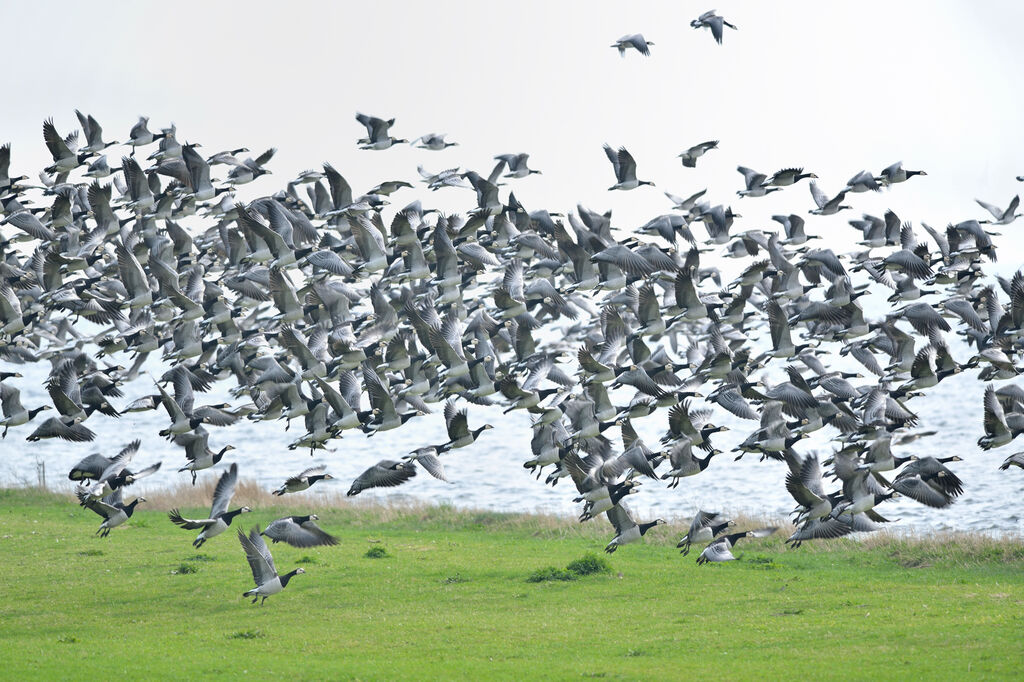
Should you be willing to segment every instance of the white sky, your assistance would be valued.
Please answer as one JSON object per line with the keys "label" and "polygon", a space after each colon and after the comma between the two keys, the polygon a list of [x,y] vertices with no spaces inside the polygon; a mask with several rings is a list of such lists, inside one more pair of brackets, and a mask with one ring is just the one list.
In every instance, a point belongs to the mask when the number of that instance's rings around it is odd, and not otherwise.
{"label": "white sky", "polygon": [[[488,173],[494,154],[524,151],[544,174],[515,182],[515,194],[528,209],[570,210],[578,200],[594,210],[613,209],[616,227],[630,228],[670,208],[661,190],[684,195],[707,186],[713,203],[731,203],[742,216],[734,230],[771,226],[771,213],[802,213],[814,207],[805,182],[765,198],[739,200],[739,163],[768,173],[793,164],[818,173],[822,188],[832,195],[862,168],[877,172],[896,159],[930,174],[878,195],[850,195],[854,210],[829,218],[810,218],[809,231],[852,235],[847,220],[891,207],[903,218],[936,226],[984,215],[973,198],[1004,205],[1023,187],[1013,177],[1024,173],[1024,126],[1020,125],[1023,2],[762,2],[719,2],[718,12],[740,27],[717,46],[708,31],[690,29],[689,20],[715,5],[686,2],[514,2],[500,7],[486,2],[238,3],[8,3],[0,10],[5,28],[4,110],[0,140],[14,143],[12,171],[32,175],[48,162],[41,137],[41,120],[52,115],[63,133],[77,126],[74,107],[97,116],[108,138],[124,140],[138,114],[150,115],[153,130],[174,121],[182,141],[201,141],[207,153],[243,145],[255,152],[277,145],[272,175],[254,189],[266,194],[280,188],[294,173],[330,160],[360,193],[383,179],[417,180],[417,162],[434,170],[457,165]],[[411,139],[428,132],[444,132],[462,145],[442,152],[396,148],[381,152],[359,151],[354,143],[364,130],[353,118],[356,110],[397,120],[392,134]],[[600,146],[627,146],[638,161],[639,177],[658,183],[630,192],[607,192],[614,176]],[[623,60],[610,46],[619,36],[637,31],[655,42],[650,59],[630,51]],[[684,169],[675,157],[682,149],[706,139],[721,139],[720,149],[702,158],[696,169]],[[472,207],[471,193],[441,197],[419,189],[394,195],[398,206],[418,197]],[[1024,249],[1005,237],[998,241],[1002,264],[1021,262]],[[114,147],[112,165],[123,151]]]}

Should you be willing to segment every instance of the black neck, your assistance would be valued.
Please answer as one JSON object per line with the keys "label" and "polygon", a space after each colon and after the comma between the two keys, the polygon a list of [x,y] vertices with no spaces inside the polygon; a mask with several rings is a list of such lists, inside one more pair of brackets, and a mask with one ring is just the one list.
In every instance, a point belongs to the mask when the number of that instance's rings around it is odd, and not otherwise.
{"label": "black neck", "polygon": [[288,573],[279,577],[282,587],[282,588],[286,587],[288,583],[293,576],[297,574],[298,568]]}
{"label": "black neck", "polygon": [[226,525],[230,525],[234,518],[242,512],[244,508],[240,508],[235,510],[226,512],[220,517]]}
{"label": "black neck", "polygon": [[637,524],[641,535],[643,535],[651,528],[659,524],[655,521],[650,522]]}
{"label": "black neck", "polygon": [[713,537],[717,535],[725,530],[729,527],[729,523],[728,522],[715,526],[711,526],[712,534]]}

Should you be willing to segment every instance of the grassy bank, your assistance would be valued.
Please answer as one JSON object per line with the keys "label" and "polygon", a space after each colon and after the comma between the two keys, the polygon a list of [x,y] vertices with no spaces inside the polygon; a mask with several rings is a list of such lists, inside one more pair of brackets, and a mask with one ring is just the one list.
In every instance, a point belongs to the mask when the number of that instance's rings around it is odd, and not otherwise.
{"label": "grassy bank", "polygon": [[[557,518],[458,511],[443,507],[386,508],[319,504],[320,525],[340,538],[340,546],[306,549],[271,547],[281,572],[300,565],[308,571],[260,608],[240,596],[253,583],[233,529],[194,551],[190,543],[195,534],[173,527],[162,510],[181,502],[185,515],[206,516],[204,491],[154,495],[129,523],[103,541],[92,536],[101,519],[72,503],[69,496],[7,489],[0,492],[0,551],[5,559],[0,620],[5,679],[114,677],[171,678],[274,676],[320,679],[556,678],[675,679],[697,675],[730,678],[816,677],[824,679],[989,676],[1018,676],[1024,655],[1024,544],[962,535],[919,540],[878,537],[865,542],[839,541],[787,550],[778,537],[738,546],[739,562],[701,567],[674,550],[680,527],[656,527],[645,544],[625,546],[607,559],[611,572],[585,575],[563,570],[573,561],[600,551],[611,534],[604,521],[583,526]],[[235,499],[258,510],[239,518],[247,529],[287,513],[309,513],[301,496],[278,503],[242,486]]]}

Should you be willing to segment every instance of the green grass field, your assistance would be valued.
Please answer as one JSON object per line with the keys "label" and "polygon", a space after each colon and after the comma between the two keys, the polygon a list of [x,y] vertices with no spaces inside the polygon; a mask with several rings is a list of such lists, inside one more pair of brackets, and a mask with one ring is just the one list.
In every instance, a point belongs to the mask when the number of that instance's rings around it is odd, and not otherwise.
{"label": "green grass field", "polygon": [[[877,536],[866,542],[838,541],[787,550],[780,536],[736,547],[740,561],[700,567],[673,548],[682,533],[680,524],[655,528],[644,544],[628,545],[606,559],[612,571],[563,580],[527,581],[538,569],[561,568],[589,553],[599,554],[612,533],[603,519],[584,526],[548,517],[462,512],[446,508],[369,508],[336,502],[333,509],[317,509],[321,526],[341,539],[339,546],[308,549],[271,546],[279,571],[305,567],[284,592],[255,607],[240,595],[253,584],[233,528],[196,551],[190,545],[195,534],[172,526],[164,512],[174,496],[155,499],[103,541],[93,535],[100,517],[75,505],[69,495],[3,489],[0,493],[0,550],[5,560],[0,603],[0,679],[109,679],[128,675],[136,679],[258,678],[313,679],[654,679],[905,678],[1020,677],[1024,647],[1024,543],[963,536],[913,541]],[[298,496],[272,506],[266,495],[251,501],[242,486],[235,499],[258,510],[239,518],[246,529],[288,513],[309,513]],[[184,514],[205,516],[203,488],[185,492]]]}

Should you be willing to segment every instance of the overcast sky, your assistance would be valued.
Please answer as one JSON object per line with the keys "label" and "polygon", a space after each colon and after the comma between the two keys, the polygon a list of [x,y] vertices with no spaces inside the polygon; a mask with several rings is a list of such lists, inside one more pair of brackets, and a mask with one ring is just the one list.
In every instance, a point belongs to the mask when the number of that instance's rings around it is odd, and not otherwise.
{"label": "overcast sky", "polygon": [[[47,163],[40,122],[51,115],[62,132],[76,127],[75,107],[97,116],[108,138],[125,139],[138,114],[150,115],[154,130],[175,121],[180,141],[201,141],[207,153],[243,145],[255,152],[278,146],[270,177],[255,190],[271,193],[299,171],[330,160],[360,193],[383,179],[415,180],[418,162],[434,170],[458,165],[488,173],[494,154],[523,151],[544,174],[515,182],[515,194],[528,209],[570,210],[577,201],[599,211],[613,209],[616,227],[630,228],[670,208],[662,190],[684,195],[707,186],[713,203],[730,203],[744,216],[736,229],[766,227],[771,213],[805,212],[814,207],[805,182],[762,199],[738,199],[739,163],[768,173],[789,165],[815,171],[825,192],[833,194],[861,168],[876,172],[896,160],[930,173],[886,192],[850,196],[855,211],[810,220],[810,232],[844,232],[847,219],[893,207],[903,218],[936,226],[984,215],[974,198],[1005,205],[1022,186],[1013,177],[1024,173],[1024,126],[1020,126],[1023,2],[764,2],[719,2],[718,12],[739,26],[718,47],[707,30],[691,30],[688,21],[714,5],[688,2],[518,2],[501,5],[480,2],[242,3],[181,2],[169,3],[59,2],[8,4],[2,11],[5,29],[4,112],[0,140],[14,143],[12,171],[32,174]],[[381,152],[359,151],[354,143],[364,130],[353,118],[356,111],[397,119],[392,134],[411,139],[429,132],[444,132],[461,145],[439,153],[398,147]],[[640,177],[658,184],[628,192],[607,192],[614,179],[601,145],[626,145],[637,159]],[[623,60],[610,46],[618,37],[640,31],[655,44],[648,59],[630,51]],[[693,169],[683,169],[675,155],[706,138],[722,142]],[[1000,239],[1002,262],[1020,262],[1024,249]],[[441,198],[418,189],[395,195],[394,203]],[[450,195],[469,208],[471,194]]]}

